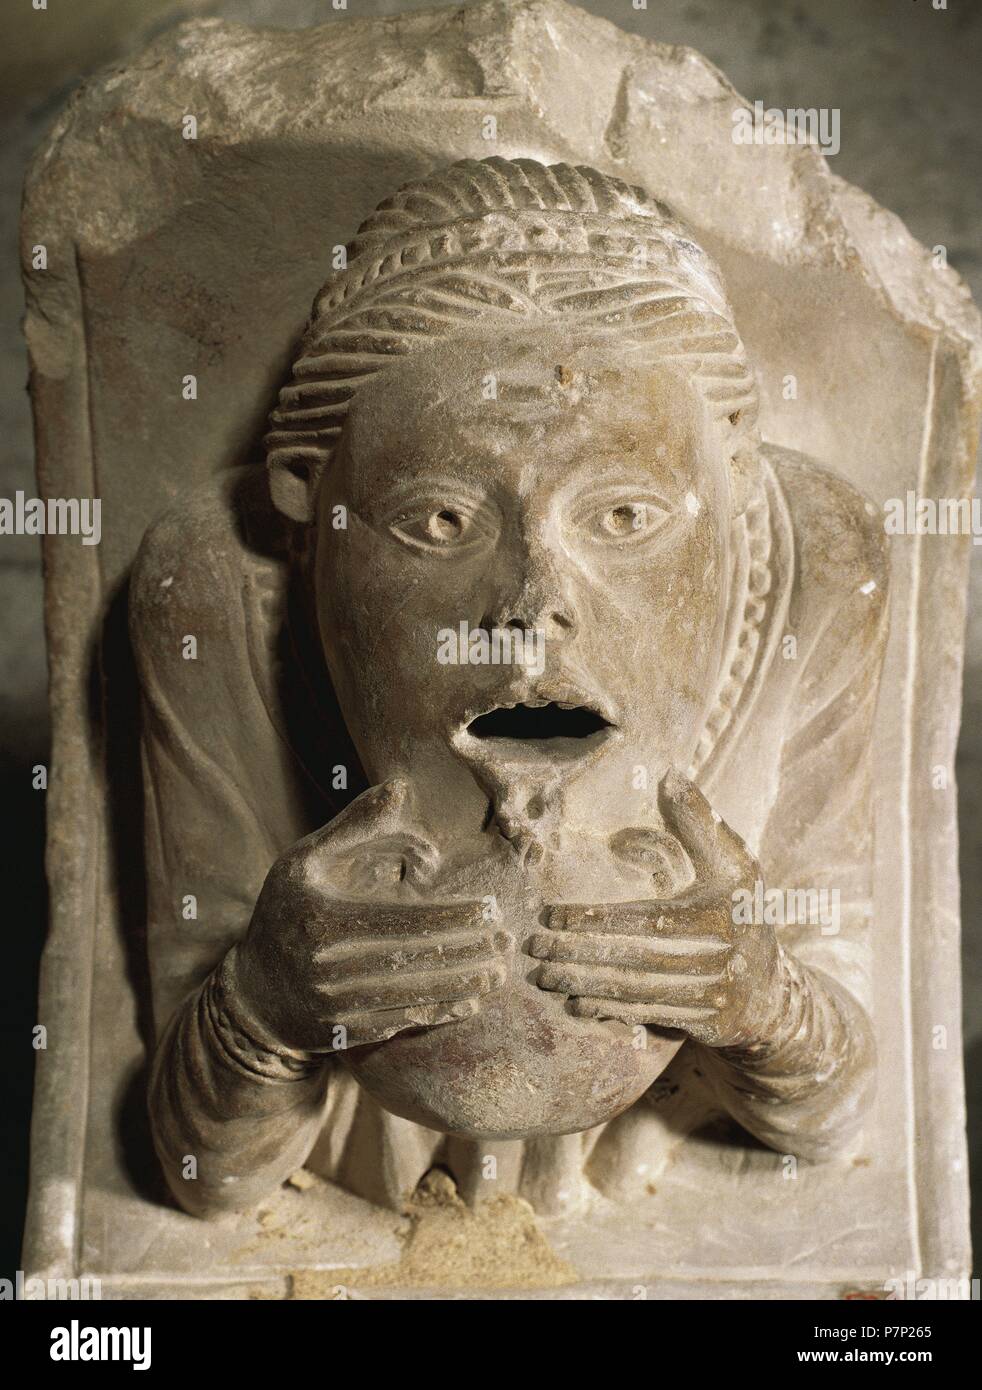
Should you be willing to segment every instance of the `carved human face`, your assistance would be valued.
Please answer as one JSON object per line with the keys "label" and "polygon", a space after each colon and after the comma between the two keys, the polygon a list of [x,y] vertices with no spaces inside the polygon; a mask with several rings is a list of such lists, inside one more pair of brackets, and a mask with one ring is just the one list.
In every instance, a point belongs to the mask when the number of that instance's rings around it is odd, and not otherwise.
{"label": "carved human face", "polygon": [[[350,729],[373,781],[404,771],[431,787],[434,807],[464,785],[534,817],[577,782],[601,820],[643,784],[652,792],[667,764],[686,766],[715,691],[721,651],[732,504],[724,446],[695,387],[672,364],[640,363],[627,348],[542,330],[503,342],[484,339],[444,344],[396,362],[355,396],[336,458],[320,488],[316,574],[318,614],[327,658]],[[522,653],[492,644],[484,665],[480,639],[461,640],[461,623],[472,629],[533,632]]]}

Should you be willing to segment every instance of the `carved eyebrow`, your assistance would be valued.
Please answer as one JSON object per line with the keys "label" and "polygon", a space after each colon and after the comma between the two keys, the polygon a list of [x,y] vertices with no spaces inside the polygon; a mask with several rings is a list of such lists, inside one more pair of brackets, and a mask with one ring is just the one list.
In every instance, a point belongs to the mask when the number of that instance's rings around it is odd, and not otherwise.
{"label": "carved eyebrow", "polygon": [[669,511],[681,505],[681,497],[673,498],[665,493],[664,488],[655,484],[648,472],[632,463],[627,465],[623,473],[611,472],[600,478],[595,475],[586,477],[584,485],[576,490],[576,502],[581,503],[593,497],[600,499],[649,500]]}
{"label": "carved eyebrow", "polygon": [[466,481],[438,474],[397,481],[392,487],[381,490],[372,509],[388,515],[403,509],[419,504],[444,502],[449,506],[456,502],[465,502],[476,510],[488,504],[487,492]]}
{"label": "carved eyebrow", "polygon": [[667,507],[673,506],[672,500],[656,486],[652,485],[651,479],[639,474],[637,478],[620,478],[616,477],[595,478],[594,482],[581,490],[581,496],[586,496],[594,492],[607,498],[614,496],[621,498],[631,498],[635,495],[642,495],[658,502]]}

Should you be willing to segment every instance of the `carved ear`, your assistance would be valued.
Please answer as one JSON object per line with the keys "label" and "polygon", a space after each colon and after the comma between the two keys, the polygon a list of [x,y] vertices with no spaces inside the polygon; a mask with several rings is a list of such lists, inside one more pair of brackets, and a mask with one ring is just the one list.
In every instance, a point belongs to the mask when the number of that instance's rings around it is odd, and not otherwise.
{"label": "carved ear", "polygon": [[278,450],[269,457],[267,464],[271,498],[276,508],[293,521],[304,523],[312,522],[315,516],[318,487],[326,460],[325,454],[318,448]]}

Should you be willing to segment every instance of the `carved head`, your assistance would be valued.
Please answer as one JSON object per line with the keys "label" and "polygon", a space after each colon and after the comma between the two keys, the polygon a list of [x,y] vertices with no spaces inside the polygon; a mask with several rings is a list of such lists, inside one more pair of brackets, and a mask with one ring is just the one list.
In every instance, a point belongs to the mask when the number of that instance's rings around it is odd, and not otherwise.
{"label": "carved head", "polygon": [[[282,391],[267,440],[272,498],[287,517],[316,527],[314,578],[321,638],[345,717],[371,779],[430,767],[434,788],[481,786],[507,834],[573,783],[587,783],[596,815],[617,798],[639,764],[656,780],[668,762],[688,766],[719,691],[730,586],[730,533],[755,490],[757,388],[714,265],[666,208],[637,189],[590,169],[493,159],[463,162],[408,186],[378,206],[349,249],[347,266],[319,294],[290,382]],[[491,634],[485,662],[474,629]],[[511,646],[494,633],[526,635]]]}

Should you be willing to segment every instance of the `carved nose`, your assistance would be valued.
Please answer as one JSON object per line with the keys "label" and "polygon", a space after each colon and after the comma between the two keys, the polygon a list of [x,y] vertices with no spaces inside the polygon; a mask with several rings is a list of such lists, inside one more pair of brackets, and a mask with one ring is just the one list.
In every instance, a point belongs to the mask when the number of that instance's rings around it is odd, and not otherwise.
{"label": "carved nose", "polygon": [[559,582],[546,586],[528,584],[524,586],[521,594],[512,602],[505,601],[493,606],[482,623],[487,628],[511,628],[544,632],[547,640],[554,642],[575,635],[577,625],[573,605]]}
{"label": "carved nose", "polygon": [[560,565],[561,556],[551,544],[548,536],[538,525],[521,526],[518,545],[500,552],[490,585],[493,598],[482,624],[486,628],[507,628],[544,632],[547,641],[561,641],[576,634],[578,622],[569,576]]}
{"label": "carved nose", "polygon": [[562,607],[557,607],[545,612],[541,617],[523,618],[519,616],[511,616],[503,623],[495,624],[498,626],[537,631],[542,630],[549,641],[555,641],[571,635],[575,630],[575,621],[571,613]]}

